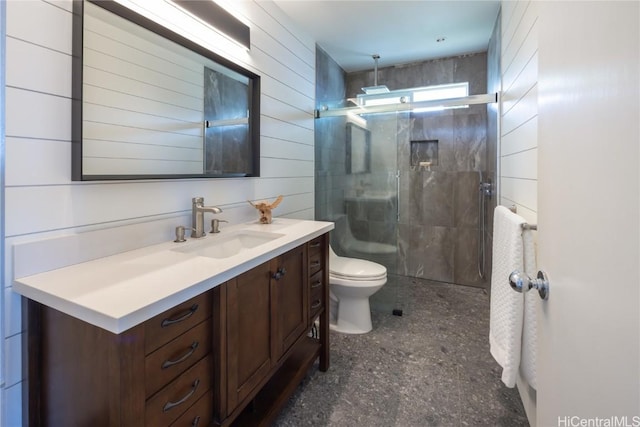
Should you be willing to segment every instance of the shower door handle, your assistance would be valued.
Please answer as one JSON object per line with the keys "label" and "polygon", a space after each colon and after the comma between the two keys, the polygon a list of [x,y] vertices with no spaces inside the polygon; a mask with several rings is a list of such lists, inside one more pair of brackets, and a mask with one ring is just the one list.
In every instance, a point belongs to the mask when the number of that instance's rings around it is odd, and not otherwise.
{"label": "shower door handle", "polygon": [[400,221],[400,170],[397,170],[396,175],[396,182],[397,186],[396,191],[397,189],[396,198],[397,220],[397,223],[401,222]]}

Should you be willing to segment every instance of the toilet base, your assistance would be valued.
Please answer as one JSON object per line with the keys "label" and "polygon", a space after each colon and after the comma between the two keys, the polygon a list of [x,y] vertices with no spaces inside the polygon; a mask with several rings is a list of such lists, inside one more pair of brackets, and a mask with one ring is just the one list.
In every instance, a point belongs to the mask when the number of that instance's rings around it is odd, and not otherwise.
{"label": "toilet base", "polygon": [[368,298],[355,298],[341,297],[337,305],[338,307],[337,319],[334,323],[330,323],[330,329],[340,333],[351,334],[362,334],[370,332],[372,329],[371,314],[369,300]]}

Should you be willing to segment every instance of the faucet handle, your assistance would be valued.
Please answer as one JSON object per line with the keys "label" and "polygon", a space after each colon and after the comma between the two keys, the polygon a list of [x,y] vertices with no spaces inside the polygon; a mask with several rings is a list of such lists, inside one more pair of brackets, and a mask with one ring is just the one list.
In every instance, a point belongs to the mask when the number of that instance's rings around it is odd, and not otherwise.
{"label": "faucet handle", "polygon": [[211,229],[210,233],[218,233],[220,232],[219,227],[219,223],[221,222],[228,223],[228,221],[219,219],[215,218],[217,219],[212,219],[211,224]]}
{"label": "faucet handle", "polygon": [[193,197],[192,200],[192,204],[197,205],[195,204],[200,204],[200,205],[204,204],[204,197]]}
{"label": "faucet handle", "polygon": [[175,229],[175,231],[176,239],[173,241],[178,243],[187,241],[186,240],[185,237],[185,227],[183,226],[177,226]]}

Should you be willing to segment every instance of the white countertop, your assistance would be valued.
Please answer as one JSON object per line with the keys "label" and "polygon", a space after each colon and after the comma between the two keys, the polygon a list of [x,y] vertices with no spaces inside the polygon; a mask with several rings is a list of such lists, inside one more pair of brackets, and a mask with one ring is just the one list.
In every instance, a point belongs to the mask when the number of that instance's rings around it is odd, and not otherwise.
{"label": "white countertop", "polygon": [[[279,218],[275,218],[272,224],[247,223],[221,228],[220,234],[209,234],[203,239],[189,239],[184,243],[168,242],[122,253],[34,275],[14,279],[13,289],[21,295],[114,333],[118,334],[155,316],[230,279],[333,229],[334,223]],[[281,237],[223,259],[216,259],[172,250],[216,239],[239,230],[249,230],[283,234]]]}

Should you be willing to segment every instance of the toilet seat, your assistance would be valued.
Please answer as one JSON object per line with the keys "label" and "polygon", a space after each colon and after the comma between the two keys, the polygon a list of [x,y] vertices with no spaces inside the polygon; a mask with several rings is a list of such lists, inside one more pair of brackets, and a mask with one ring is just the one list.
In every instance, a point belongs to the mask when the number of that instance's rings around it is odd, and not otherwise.
{"label": "toilet seat", "polygon": [[330,284],[346,286],[356,289],[357,288],[364,288],[380,286],[385,284],[387,280],[386,274],[378,278],[362,280],[355,280],[352,278],[343,278],[332,275],[330,275]]}
{"label": "toilet seat", "polygon": [[339,279],[354,281],[373,281],[382,279],[386,277],[387,273],[386,267],[376,263],[365,260],[335,256],[330,258],[330,276]]}

